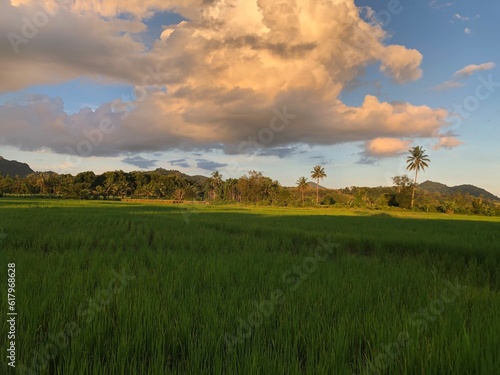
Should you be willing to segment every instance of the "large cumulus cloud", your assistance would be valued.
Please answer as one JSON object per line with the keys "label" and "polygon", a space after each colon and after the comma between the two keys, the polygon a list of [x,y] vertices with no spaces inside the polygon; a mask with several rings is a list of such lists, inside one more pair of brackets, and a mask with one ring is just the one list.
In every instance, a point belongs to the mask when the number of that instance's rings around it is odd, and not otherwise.
{"label": "large cumulus cloud", "polygon": [[[114,155],[129,152],[155,151],[179,148],[194,149],[222,148],[228,153],[240,152],[242,142],[259,141],[264,129],[272,129],[272,147],[301,143],[330,145],[344,142],[369,141],[384,138],[407,139],[418,137],[436,137],[446,124],[446,110],[401,103],[383,102],[373,96],[367,96],[361,106],[350,108],[339,99],[341,92],[361,75],[368,65],[379,63],[381,72],[401,84],[421,77],[421,53],[403,46],[386,44],[387,35],[378,23],[365,21],[352,0],[334,0],[318,2],[306,0],[219,0],[75,1],[59,6],[57,14],[16,54],[6,39],[0,47],[1,91],[20,89],[36,83],[55,83],[81,76],[107,81],[127,82],[137,86],[138,99],[121,112],[122,104],[108,103],[95,111],[85,109],[73,115],[65,114],[62,99],[42,96],[0,106],[0,127],[4,143],[28,150],[47,148],[63,154],[106,118],[113,123],[113,131],[106,134],[93,150],[93,155]],[[167,28],[149,50],[141,41],[139,33],[145,29],[144,19],[161,10],[177,11],[188,20]],[[40,4],[26,0],[0,5],[0,30],[4,35],[17,28],[22,17],[30,17]],[[278,130],[271,125],[283,110],[293,115]]]}

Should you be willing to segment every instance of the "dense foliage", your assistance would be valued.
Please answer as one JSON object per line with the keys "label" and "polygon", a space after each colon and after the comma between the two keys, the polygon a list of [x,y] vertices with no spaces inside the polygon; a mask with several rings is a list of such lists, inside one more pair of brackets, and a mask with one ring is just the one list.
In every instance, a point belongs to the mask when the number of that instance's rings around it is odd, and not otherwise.
{"label": "dense foliage", "polygon": [[[0,176],[0,196],[50,196],[54,197],[104,200],[130,198],[165,199],[180,201],[186,200],[283,206],[316,206],[318,188],[309,186],[302,181],[296,187],[284,187],[277,181],[265,176],[261,172],[251,171],[238,179],[232,178],[224,180],[220,172],[214,172],[210,178],[202,176],[188,176],[177,171],[167,171],[163,169],[158,169],[152,172],[134,172],[112,171],[97,175],[92,172],[83,172],[73,176],[69,174],[43,173],[33,173],[25,177]],[[407,175],[394,177],[394,187],[351,187],[338,190],[319,188],[319,203],[324,206],[351,207],[378,209],[410,209],[414,183]],[[429,212],[492,215],[500,215],[500,206],[493,201],[480,196],[475,196],[458,192],[449,193],[429,192],[417,187],[415,195],[414,210]]]}

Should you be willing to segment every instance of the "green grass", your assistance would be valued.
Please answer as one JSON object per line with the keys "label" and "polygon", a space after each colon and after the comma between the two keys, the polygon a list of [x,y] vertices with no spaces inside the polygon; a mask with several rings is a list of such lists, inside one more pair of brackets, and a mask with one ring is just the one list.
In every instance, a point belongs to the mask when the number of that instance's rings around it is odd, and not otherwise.
{"label": "green grass", "polygon": [[37,374],[375,374],[416,374],[500,374],[500,274],[500,218],[313,208],[255,208],[232,206],[145,205],[133,203],[4,199],[0,201],[0,226],[7,236],[0,239],[0,282],[4,290],[1,305],[2,322],[0,336],[4,354],[8,348],[6,315],[7,263],[16,263],[16,292],[17,326],[16,338],[17,372],[10,371],[3,356],[0,373]]}

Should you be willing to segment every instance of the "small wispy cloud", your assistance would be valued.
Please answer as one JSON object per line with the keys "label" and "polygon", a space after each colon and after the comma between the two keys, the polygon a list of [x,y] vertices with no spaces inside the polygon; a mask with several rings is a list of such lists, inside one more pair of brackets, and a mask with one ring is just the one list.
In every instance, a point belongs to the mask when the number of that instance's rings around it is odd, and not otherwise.
{"label": "small wispy cloud", "polygon": [[472,64],[465,67],[455,72],[453,76],[458,78],[459,79],[466,78],[470,76],[474,73],[478,71],[484,71],[493,69],[497,65],[493,62],[489,62],[487,63],[480,64],[478,65]]}
{"label": "small wispy cloud", "polygon": [[455,4],[455,1],[447,2],[443,3],[439,1],[435,0],[430,0],[429,4],[431,8],[439,10],[440,9],[449,7]]}
{"label": "small wispy cloud", "polygon": [[301,152],[298,146],[292,146],[290,147],[285,147],[267,148],[260,152],[259,155],[262,156],[276,156],[280,158],[284,158]]}
{"label": "small wispy cloud", "polygon": [[173,160],[169,161],[169,164],[173,166],[177,166],[181,167],[186,168],[190,167],[189,163],[187,163],[186,159],[175,159],[177,160]]}
{"label": "small wispy cloud", "polygon": [[214,171],[220,168],[227,166],[228,165],[224,163],[220,163],[204,159],[196,159],[197,163],[197,167],[206,170],[210,171]]}
{"label": "small wispy cloud", "polygon": [[433,146],[433,150],[438,150],[443,148],[446,149],[451,149],[459,146],[463,144],[464,143],[454,136],[451,136],[443,135],[439,137],[439,142],[435,145]]}
{"label": "small wispy cloud", "polygon": [[472,21],[480,18],[479,14],[477,14],[473,17],[471,17],[459,14],[460,13],[457,13],[453,15],[451,22],[459,21],[466,22]]}
{"label": "small wispy cloud", "polygon": [[464,84],[460,82],[453,80],[449,80],[451,81],[447,81],[434,87],[433,90],[438,91],[444,91],[455,88],[462,87]]}
{"label": "small wispy cloud", "polygon": [[445,82],[433,87],[433,90],[438,91],[442,91],[450,89],[457,88],[464,86],[464,85],[461,81],[471,76],[476,72],[481,71],[486,71],[495,68],[496,64],[493,62],[489,62],[481,64],[478,65],[472,64],[465,67],[457,71],[453,75],[453,79]]}
{"label": "small wispy cloud", "polygon": [[472,32],[472,30],[468,27],[464,29],[464,33],[467,34],[471,34]]}
{"label": "small wispy cloud", "polygon": [[334,160],[325,158],[325,156],[320,155],[316,155],[314,156],[309,157],[309,160],[313,161],[317,164],[323,165],[332,164]]}
{"label": "small wispy cloud", "polygon": [[464,21],[468,21],[469,19],[469,17],[461,15],[457,13],[453,17],[453,19]]}
{"label": "small wispy cloud", "polygon": [[135,156],[133,157],[128,157],[122,160],[122,162],[136,166],[142,169],[147,169],[153,167],[155,167],[158,160],[149,160],[144,158],[140,156]]}

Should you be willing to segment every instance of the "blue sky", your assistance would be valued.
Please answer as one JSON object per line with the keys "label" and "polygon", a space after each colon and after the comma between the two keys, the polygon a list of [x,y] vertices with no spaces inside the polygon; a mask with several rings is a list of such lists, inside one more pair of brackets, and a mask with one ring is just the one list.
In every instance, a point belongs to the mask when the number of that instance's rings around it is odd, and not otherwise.
{"label": "blue sky", "polygon": [[[323,164],[328,176],[322,184],[334,188],[357,185],[369,186],[390,185],[392,176],[405,173],[405,151],[413,145],[423,145],[431,159],[430,167],[420,178],[452,185],[469,183],[480,186],[500,196],[498,141],[500,137],[500,80],[498,43],[500,4],[496,1],[348,1],[323,5],[323,9],[301,10],[289,8],[277,12],[271,1],[263,1],[260,10],[254,1],[235,1],[230,7],[216,2],[208,7],[201,1],[147,1],[123,4],[117,1],[77,3],[59,8],[29,39],[23,33],[22,17],[32,20],[36,12],[45,12],[36,1],[24,0],[0,5],[2,35],[9,35],[0,46],[0,75],[0,156],[29,163],[33,169],[75,174],[85,170],[177,169],[189,174],[209,175],[216,168],[226,177],[237,177],[254,168],[290,187],[301,176],[309,176],[314,164]],[[71,155],[67,151],[88,140],[84,134],[95,134],[105,117],[111,122],[113,130],[96,137],[89,150]],[[277,130],[269,125],[284,106],[294,117]],[[260,140],[257,156],[245,153],[251,140]],[[25,39],[16,52],[12,44],[13,33]],[[300,0],[296,6],[305,9],[308,1]],[[355,43],[365,37],[361,50]],[[461,107],[460,120],[455,114]]]}

